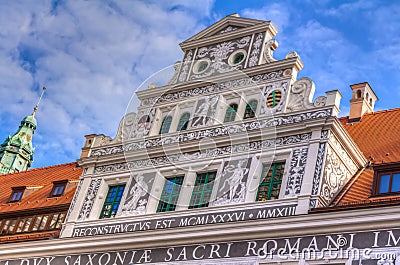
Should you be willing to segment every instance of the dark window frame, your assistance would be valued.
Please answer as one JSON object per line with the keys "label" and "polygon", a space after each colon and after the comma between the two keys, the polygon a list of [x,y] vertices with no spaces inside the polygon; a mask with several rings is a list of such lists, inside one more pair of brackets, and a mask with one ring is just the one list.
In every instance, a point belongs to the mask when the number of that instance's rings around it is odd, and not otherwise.
{"label": "dark window frame", "polygon": [[[109,186],[108,192],[104,202],[102,208],[99,219],[114,218],[119,209],[120,205],[125,189],[126,185],[122,184],[123,185],[117,185]],[[113,209],[114,209],[117,205],[115,214],[113,210]],[[116,188],[114,195],[112,193],[114,192],[113,189]],[[112,202],[107,200],[112,199]],[[109,209],[106,207],[110,206],[110,208]]]}
{"label": "dark window frame", "polygon": [[66,189],[66,188],[68,181],[62,180],[64,181],[57,181],[53,182],[53,186],[51,191],[49,195],[50,198],[56,197],[60,197],[61,196],[65,193]]}
{"label": "dark window frame", "polygon": [[[175,211],[180,196],[181,188],[183,184],[184,178],[184,176],[176,176],[169,178],[165,179],[165,181],[161,195],[159,201],[156,212],[164,212]],[[170,188],[171,190],[169,193],[166,188]]]}
{"label": "dark window frame", "polygon": [[[400,194],[400,190],[398,191],[392,191],[393,185],[393,175],[396,174],[400,174],[400,166],[398,165],[388,165],[390,166],[380,165],[382,166],[378,166],[374,167],[374,180],[372,190],[372,196],[381,196],[396,195]],[[380,192],[382,176],[386,176],[389,175],[389,181],[388,192]]]}
{"label": "dark window frame", "polygon": [[[196,178],[191,197],[189,205],[189,209],[200,208],[208,207],[209,205],[214,186],[214,182],[217,176],[217,171],[210,171],[206,172],[201,172],[196,174]],[[199,201],[199,203],[196,202]],[[205,181],[200,181],[203,180]]]}
{"label": "dark window frame", "polygon": [[[19,202],[21,201],[26,188],[24,187],[14,187],[16,188],[12,188],[12,192],[9,198],[8,202],[11,203],[15,202]],[[16,198],[13,198],[16,196],[14,195],[20,195]]]}
{"label": "dark window frame", "polygon": [[[278,198],[273,198],[275,199],[279,199],[280,190],[282,186],[283,178],[285,170],[285,166],[286,162],[284,161],[277,161],[277,162],[270,163],[272,164],[266,163],[262,164],[262,170],[257,192],[256,197],[256,201],[266,201],[271,200],[272,196],[272,192],[275,184],[279,187]],[[266,181],[265,182],[267,175],[268,177],[269,172],[271,172],[271,176],[270,180]],[[262,190],[262,187],[268,187],[267,191]],[[281,170],[281,171],[278,176],[277,170]],[[266,173],[266,168],[268,168],[268,170]],[[279,179],[275,178],[277,177],[281,177]],[[266,193],[267,194],[262,194],[262,193]]]}

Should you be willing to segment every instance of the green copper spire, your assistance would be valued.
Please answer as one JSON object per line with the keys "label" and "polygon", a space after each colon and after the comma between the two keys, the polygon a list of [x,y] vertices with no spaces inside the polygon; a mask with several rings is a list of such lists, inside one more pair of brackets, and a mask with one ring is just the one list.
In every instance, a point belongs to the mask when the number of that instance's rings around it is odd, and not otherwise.
{"label": "green copper spire", "polygon": [[32,138],[37,126],[37,122],[35,116],[40,102],[46,89],[44,86],[41,95],[37,104],[34,108],[33,113],[22,120],[20,125],[16,133],[12,136],[8,136],[5,140],[0,146],[0,174],[4,174],[23,171],[27,170],[31,166],[33,159],[34,148],[32,144]]}

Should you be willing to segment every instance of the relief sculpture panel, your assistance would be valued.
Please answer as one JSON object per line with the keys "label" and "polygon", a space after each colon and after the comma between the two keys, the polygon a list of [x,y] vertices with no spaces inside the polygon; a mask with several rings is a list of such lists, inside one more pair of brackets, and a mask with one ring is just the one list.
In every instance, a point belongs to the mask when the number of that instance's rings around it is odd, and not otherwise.
{"label": "relief sculpture panel", "polygon": [[150,173],[142,174],[144,173],[139,173],[131,176],[131,180],[129,190],[122,208],[121,216],[128,216],[145,214],[149,198],[149,196],[155,177],[155,173]]}
{"label": "relief sculpture panel", "polygon": [[251,161],[251,158],[242,158],[244,159],[225,161],[222,172],[220,176],[220,181],[216,200],[212,205],[225,205],[230,204],[241,203],[245,201],[246,191],[246,185],[249,173]]}

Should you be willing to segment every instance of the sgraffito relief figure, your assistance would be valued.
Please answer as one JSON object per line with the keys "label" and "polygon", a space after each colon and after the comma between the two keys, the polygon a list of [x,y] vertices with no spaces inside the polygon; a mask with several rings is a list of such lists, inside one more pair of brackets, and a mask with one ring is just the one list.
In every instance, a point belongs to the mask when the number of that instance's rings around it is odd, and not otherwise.
{"label": "sgraffito relief figure", "polygon": [[236,203],[240,203],[245,201],[246,189],[246,184],[249,172],[250,159],[244,158],[245,159],[229,161],[225,162],[223,170],[220,177],[220,182],[217,197],[213,205],[222,205]]}

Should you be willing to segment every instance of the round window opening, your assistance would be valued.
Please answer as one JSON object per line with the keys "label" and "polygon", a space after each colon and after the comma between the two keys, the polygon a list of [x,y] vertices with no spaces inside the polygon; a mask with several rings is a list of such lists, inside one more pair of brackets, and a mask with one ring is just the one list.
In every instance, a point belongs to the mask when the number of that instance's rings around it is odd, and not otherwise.
{"label": "round window opening", "polygon": [[193,72],[196,74],[200,74],[206,71],[209,67],[209,61],[207,60],[201,60],[197,62],[196,61],[195,67],[194,65]]}
{"label": "round window opening", "polygon": [[241,53],[237,53],[234,57],[233,60],[233,64],[238,64],[242,62],[244,60],[245,56],[244,54],[240,52]]}
{"label": "round window opening", "polygon": [[201,62],[199,65],[197,70],[198,72],[202,72],[206,70],[208,65],[208,62]]}
{"label": "round window opening", "polygon": [[277,106],[281,101],[282,96],[282,92],[279,90],[273,90],[267,97],[267,101],[266,103],[269,108],[273,108]]}

